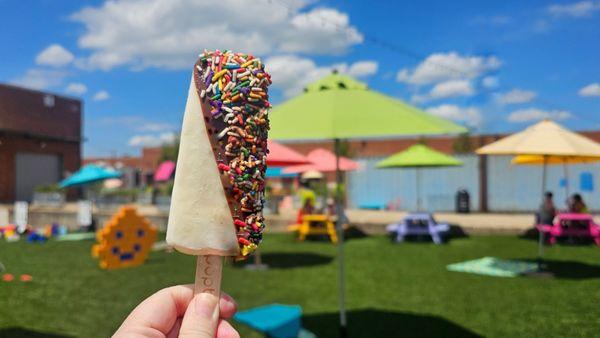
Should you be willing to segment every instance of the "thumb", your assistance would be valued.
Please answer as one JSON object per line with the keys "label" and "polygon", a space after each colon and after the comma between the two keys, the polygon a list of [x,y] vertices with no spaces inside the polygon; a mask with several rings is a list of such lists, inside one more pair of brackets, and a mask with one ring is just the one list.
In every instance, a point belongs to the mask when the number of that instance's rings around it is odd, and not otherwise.
{"label": "thumb", "polygon": [[212,338],[216,337],[217,328],[219,317],[219,312],[218,297],[208,293],[198,293],[191,301],[184,315],[179,335],[180,338]]}

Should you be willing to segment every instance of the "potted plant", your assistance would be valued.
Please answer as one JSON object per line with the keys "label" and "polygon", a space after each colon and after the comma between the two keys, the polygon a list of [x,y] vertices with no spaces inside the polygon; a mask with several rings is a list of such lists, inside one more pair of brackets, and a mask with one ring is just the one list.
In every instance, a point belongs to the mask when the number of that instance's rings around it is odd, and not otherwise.
{"label": "potted plant", "polygon": [[45,184],[39,186],[34,189],[33,202],[35,204],[50,206],[61,206],[65,201],[65,191],[57,184]]}

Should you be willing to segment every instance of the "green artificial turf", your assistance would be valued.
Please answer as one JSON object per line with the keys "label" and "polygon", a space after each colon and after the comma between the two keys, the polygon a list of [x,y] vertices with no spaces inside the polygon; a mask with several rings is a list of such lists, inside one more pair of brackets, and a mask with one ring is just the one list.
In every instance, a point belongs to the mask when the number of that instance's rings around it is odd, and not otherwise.
{"label": "green artificial turf", "polygon": [[[548,268],[556,274],[553,278],[527,277],[501,278],[446,271],[447,264],[488,256],[503,258],[534,258],[536,251],[536,241],[507,236],[480,236],[453,240],[442,246],[425,243],[393,244],[383,235],[349,240],[346,245],[347,297],[350,337],[452,337],[487,336],[491,337],[578,336],[597,336],[600,330],[600,249],[594,246],[555,246],[547,249]],[[51,241],[45,244],[11,243],[0,241],[0,260],[13,275],[32,274],[33,282],[0,282],[0,337],[109,337],[129,312],[143,299],[160,288],[176,284],[193,282],[194,258],[177,253],[153,252],[145,265],[131,269],[104,271],[90,255],[91,241],[73,242]],[[268,271],[251,271],[229,264],[224,271],[223,289],[238,301],[240,310],[271,303],[296,304],[302,305],[304,326],[321,337],[337,337],[338,300],[336,247],[326,242],[297,243],[290,235],[268,234],[262,248],[264,262],[272,265]],[[244,337],[262,337],[258,333],[243,325],[234,324]]]}

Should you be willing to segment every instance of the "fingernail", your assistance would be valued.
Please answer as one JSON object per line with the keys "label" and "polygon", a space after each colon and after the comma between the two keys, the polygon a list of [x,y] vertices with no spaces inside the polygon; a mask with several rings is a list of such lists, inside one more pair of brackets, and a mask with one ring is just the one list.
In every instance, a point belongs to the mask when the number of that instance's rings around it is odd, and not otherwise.
{"label": "fingernail", "polygon": [[226,294],[222,294],[221,296],[225,301],[230,302],[236,304],[235,300],[230,296]]}
{"label": "fingernail", "polygon": [[217,299],[214,295],[207,293],[201,293],[195,296],[195,306],[196,314],[202,317],[207,318],[212,318],[215,312],[217,304]]}

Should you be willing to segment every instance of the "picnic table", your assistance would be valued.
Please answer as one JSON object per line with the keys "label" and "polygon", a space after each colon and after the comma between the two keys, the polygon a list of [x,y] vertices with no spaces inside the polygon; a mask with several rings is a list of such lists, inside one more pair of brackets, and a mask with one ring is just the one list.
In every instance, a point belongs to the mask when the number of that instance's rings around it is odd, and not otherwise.
{"label": "picnic table", "polygon": [[[299,241],[304,241],[308,235],[327,235],[331,242],[335,244],[337,243],[338,239],[335,222],[336,224],[337,216],[326,214],[303,214],[299,213],[297,224],[292,224],[287,226],[288,231],[297,233]],[[342,225],[342,230],[347,230],[349,226],[345,221]]]}
{"label": "picnic table", "polygon": [[398,242],[403,242],[406,236],[411,235],[429,235],[435,244],[439,244],[443,243],[443,237],[450,229],[449,224],[437,223],[431,213],[410,213],[399,223],[391,224],[386,227],[386,230],[390,233],[395,234],[395,240]]}
{"label": "picnic table", "polygon": [[592,215],[588,214],[574,213],[559,213],[556,217],[554,224],[539,224],[535,226],[542,234],[549,237],[549,243],[554,245],[559,237],[584,237],[593,238],[597,246],[600,245],[600,226],[594,222]]}

